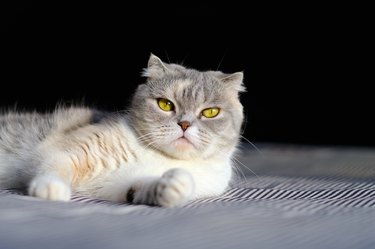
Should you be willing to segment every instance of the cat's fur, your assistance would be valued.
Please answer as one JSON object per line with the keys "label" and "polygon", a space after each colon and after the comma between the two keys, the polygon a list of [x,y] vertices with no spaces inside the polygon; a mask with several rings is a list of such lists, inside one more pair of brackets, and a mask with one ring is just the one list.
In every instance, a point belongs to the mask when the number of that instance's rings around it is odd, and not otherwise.
{"label": "cat's fur", "polygon": [[[139,86],[134,95],[130,106],[126,114],[116,114],[102,113],[88,108],[76,107],[61,107],[49,114],[7,112],[0,116],[0,188],[27,188],[29,195],[51,200],[69,200],[72,193],[119,202],[130,202],[171,207],[193,199],[220,195],[227,188],[232,176],[232,159],[239,141],[241,125],[243,120],[243,109],[238,96],[244,89],[242,72],[231,74],[225,74],[219,71],[208,71],[202,72],[175,64],[167,64],[151,53],[148,64],[143,74],[147,78],[147,82]],[[157,101],[160,97],[174,102],[175,110],[167,112],[159,108]],[[202,110],[211,107],[217,107],[221,110],[217,117],[209,118],[202,116]],[[186,120],[189,125],[184,132],[179,123]]]}

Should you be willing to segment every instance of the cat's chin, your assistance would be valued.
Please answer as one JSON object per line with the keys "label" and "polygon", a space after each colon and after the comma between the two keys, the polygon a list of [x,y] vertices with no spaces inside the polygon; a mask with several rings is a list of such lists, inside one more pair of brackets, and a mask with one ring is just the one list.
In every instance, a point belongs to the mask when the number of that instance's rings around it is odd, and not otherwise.
{"label": "cat's chin", "polygon": [[196,148],[193,143],[186,138],[185,137],[181,137],[173,141],[165,148],[164,152],[170,156],[175,158],[178,159],[189,159],[197,157],[197,154],[199,154],[198,150]]}
{"label": "cat's chin", "polygon": [[183,137],[181,137],[172,142],[172,144],[176,149],[178,151],[186,151],[191,150],[195,148],[194,144],[190,142],[187,138]]}

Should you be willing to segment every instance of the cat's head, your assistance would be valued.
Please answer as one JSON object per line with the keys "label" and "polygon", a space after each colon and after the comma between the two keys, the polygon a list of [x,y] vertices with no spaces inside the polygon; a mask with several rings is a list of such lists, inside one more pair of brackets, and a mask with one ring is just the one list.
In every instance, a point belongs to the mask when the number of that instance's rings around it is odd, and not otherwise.
{"label": "cat's head", "polygon": [[164,63],[152,53],[148,62],[148,67],[143,71],[143,76],[147,77],[147,82],[139,86],[133,98],[130,110],[130,117],[134,127],[138,134],[140,142],[168,156],[178,159],[187,159],[215,157],[219,155],[226,155],[233,152],[238,142],[243,118],[243,108],[239,100],[239,92],[245,91],[243,84],[243,73],[226,74],[219,71],[199,71],[187,68],[181,65]]}

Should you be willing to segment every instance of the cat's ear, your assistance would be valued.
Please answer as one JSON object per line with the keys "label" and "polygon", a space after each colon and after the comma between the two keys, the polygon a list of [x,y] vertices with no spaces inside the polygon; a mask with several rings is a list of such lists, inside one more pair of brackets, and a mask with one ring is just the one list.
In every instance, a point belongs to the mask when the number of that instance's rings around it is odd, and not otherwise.
{"label": "cat's ear", "polygon": [[219,79],[226,84],[227,84],[228,87],[237,91],[238,92],[245,92],[246,90],[246,89],[243,83],[243,79],[244,77],[243,72],[235,72],[237,73],[229,74],[221,74],[219,75]]}
{"label": "cat's ear", "polygon": [[162,60],[153,54],[151,52],[151,54],[148,61],[147,68],[145,68],[142,74],[142,76],[146,77],[149,79],[155,79],[163,77],[169,70],[167,66],[162,61]]}

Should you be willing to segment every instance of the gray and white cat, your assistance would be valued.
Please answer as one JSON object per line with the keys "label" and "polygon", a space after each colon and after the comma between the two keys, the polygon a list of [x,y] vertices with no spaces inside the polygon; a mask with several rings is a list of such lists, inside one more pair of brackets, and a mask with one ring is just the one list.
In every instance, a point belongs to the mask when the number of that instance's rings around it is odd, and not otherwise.
{"label": "gray and white cat", "polygon": [[164,63],[152,53],[143,74],[147,79],[146,83],[139,85],[133,97],[129,110],[124,114],[102,113],[88,108],[78,107],[60,107],[50,114],[9,112],[0,116],[0,188],[26,188],[31,196],[52,200],[69,200],[72,193],[118,202],[127,202],[172,207],[193,199],[220,195],[227,189],[232,176],[232,158],[239,142],[240,131],[243,120],[243,108],[239,100],[239,93],[245,90],[243,83],[243,73],[226,74],[219,71],[199,71],[176,64]]}

